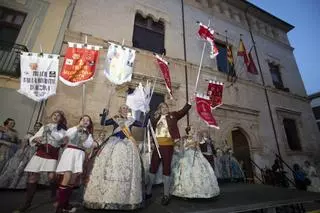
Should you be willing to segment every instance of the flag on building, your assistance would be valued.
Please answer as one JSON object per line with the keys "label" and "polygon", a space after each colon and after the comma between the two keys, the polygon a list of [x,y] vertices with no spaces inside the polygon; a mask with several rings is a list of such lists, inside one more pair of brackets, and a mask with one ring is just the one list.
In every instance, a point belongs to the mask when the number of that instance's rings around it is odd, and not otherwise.
{"label": "flag on building", "polygon": [[130,82],[132,78],[133,66],[135,58],[135,50],[125,47],[112,43],[110,43],[110,45],[108,49],[107,56],[105,62],[105,67],[104,73],[108,80],[117,85],[118,85],[122,84],[126,82]]}
{"label": "flag on building", "polygon": [[213,127],[217,129],[219,129],[218,125],[211,111],[210,100],[210,99],[208,96],[199,94],[196,94],[196,99],[195,97],[196,103],[196,109],[200,117],[208,126]]}
{"label": "flag on building", "polygon": [[251,51],[250,49],[249,55],[247,52],[243,42],[241,38],[240,40],[238,52],[238,56],[242,56],[248,72],[252,74],[258,74],[256,67],[253,60],[252,61]]}
{"label": "flag on building", "polygon": [[207,92],[207,96],[209,96],[210,100],[211,108],[214,109],[222,105],[223,86],[223,83],[221,82],[215,81],[211,81],[210,79],[208,86]]}
{"label": "flag on building", "polygon": [[231,46],[228,43],[227,45],[227,55],[228,71],[228,78],[229,76],[234,77],[236,77],[236,74],[234,64],[234,60]]}
{"label": "flag on building", "polygon": [[59,71],[59,55],[22,52],[20,58],[21,76],[20,81],[21,79],[20,89],[17,91],[20,93],[35,101],[40,101],[45,100],[51,96],[55,95],[56,93],[57,84]]}
{"label": "flag on building", "polygon": [[210,46],[210,57],[211,59],[215,58],[218,54],[219,53],[214,41],[214,30],[203,24],[199,22],[199,25],[198,34],[200,37],[202,39],[208,42],[209,42]]}
{"label": "flag on building", "polygon": [[85,44],[68,42],[68,47],[65,54],[64,64],[60,73],[59,79],[64,83],[69,86],[77,86],[88,81],[92,80],[94,76],[98,57],[99,53],[100,46],[90,45]]}
{"label": "flag on building", "polygon": [[166,61],[158,55],[156,53],[156,58],[157,64],[158,64],[163,77],[165,81],[165,84],[171,99],[173,98],[172,91],[172,87],[170,73],[168,65],[168,62]]}

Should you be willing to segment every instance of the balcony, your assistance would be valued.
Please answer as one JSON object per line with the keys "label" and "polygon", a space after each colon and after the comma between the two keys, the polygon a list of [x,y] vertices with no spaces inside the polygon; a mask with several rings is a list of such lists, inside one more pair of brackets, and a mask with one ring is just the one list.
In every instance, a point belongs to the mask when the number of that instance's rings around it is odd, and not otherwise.
{"label": "balcony", "polygon": [[26,46],[18,44],[6,42],[7,41],[1,41],[0,39],[0,75],[3,75],[18,78],[20,77],[20,55],[21,51],[28,52],[28,50]]}

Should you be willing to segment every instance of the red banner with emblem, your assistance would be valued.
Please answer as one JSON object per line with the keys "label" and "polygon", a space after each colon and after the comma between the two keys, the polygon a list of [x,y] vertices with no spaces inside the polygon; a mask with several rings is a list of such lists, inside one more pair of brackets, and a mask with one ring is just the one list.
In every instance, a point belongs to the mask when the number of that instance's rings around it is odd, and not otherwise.
{"label": "red banner with emblem", "polygon": [[59,79],[64,83],[69,86],[77,86],[85,82],[93,79],[95,72],[100,47],[98,46],[81,44],[77,43],[73,43],[69,42],[69,46],[66,51],[65,56],[63,67],[60,73]]}
{"label": "red banner with emblem", "polygon": [[201,118],[208,126],[213,127],[217,129],[219,129],[218,125],[214,117],[213,116],[211,109],[210,99],[208,96],[197,94],[195,100],[196,98],[196,109],[198,113]]}
{"label": "red banner with emblem", "polygon": [[216,108],[222,105],[223,86],[223,83],[215,81],[209,81],[207,92],[207,94],[210,98],[211,104],[211,108],[215,109]]}
{"label": "red banner with emblem", "polygon": [[157,55],[154,56],[156,56],[157,64],[158,64],[163,77],[165,81],[166,87],[170,96],[171,100],[173,98],[172,91],[172,86],[171,82],[170,73],[168,65],[168,62],[164,60],[164,59]]}

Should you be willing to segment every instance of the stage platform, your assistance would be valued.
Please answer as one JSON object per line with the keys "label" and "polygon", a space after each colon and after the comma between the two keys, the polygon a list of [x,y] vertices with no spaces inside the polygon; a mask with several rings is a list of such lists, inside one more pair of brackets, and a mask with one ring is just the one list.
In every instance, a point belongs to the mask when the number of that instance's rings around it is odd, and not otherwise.
{"label": "stage platform", "polygon": [[[169,205],[165,206],[160,205],[162,186],[156,186],[154,190],[154,195],[149,204],[143,209],[131,212],[144,213],[219,213],[244,212],[250,212],[254,210],[258,210],[283,206],[294,204],[303,204],[306,209],[310,211],[317,208],[320,209],[320,197],[320,193],[315,193],[300,191],[293,189],[288,189],[256,184],[248,184],[231,183],[221,185],[221,195],[213,199],[205,199],[187,200],[173,197]],[[22,204],[24,197],[24,191],[16,191],[0,190],[0,213],[9,213]],[[49,213],[54,212],[52,205],[49,201],[49,192],[45,190],[40,190],[36,195],[33,205],[29,212],[36,213]],[[121,212],[118,211],[86,210],[88,209],[79,208],[77,212],[81,213],[94,212],[92,213],[109,212]],[[313,206],[312,209],[308,209],[308,206]],[[76,199],[77,194],[75,193],[74,199]]]}

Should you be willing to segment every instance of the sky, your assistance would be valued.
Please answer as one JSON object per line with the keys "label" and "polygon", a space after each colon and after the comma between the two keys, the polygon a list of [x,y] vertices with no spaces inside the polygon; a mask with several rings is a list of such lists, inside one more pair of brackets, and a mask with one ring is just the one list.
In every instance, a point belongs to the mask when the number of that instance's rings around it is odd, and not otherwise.
{"label": "sky", "polygon": [[292,47],[295,48],[294,53],[306,90],[308,95],[316,92],[320,92],[320,70],[319,66],[320,58],[320,43],[318,38],[320,37],[320,0],[248,0],[252,3],[268,12],[286,22],[296,27],[288,33],[288,36]]}

